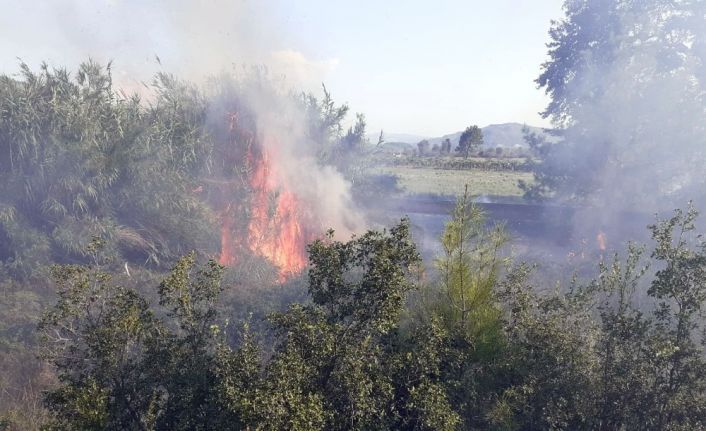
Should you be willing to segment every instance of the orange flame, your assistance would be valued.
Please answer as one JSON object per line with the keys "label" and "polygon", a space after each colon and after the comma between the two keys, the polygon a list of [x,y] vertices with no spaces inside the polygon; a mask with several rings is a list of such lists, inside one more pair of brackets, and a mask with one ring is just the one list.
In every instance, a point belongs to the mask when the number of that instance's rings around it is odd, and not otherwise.
{"label": "orange flame", "polygon": [[[246,247],[252,252],[268,259],[279,268],[279,278],[281,282],[305,268],[307,264],[305,246],[311,238],[303,227],[303,212],[296,194],[290,190],[286,181],[277,170],[277,158],[272,156],[263,148],[253,148],[254,134],[239,127],[237,114],[231,114],[229,118],[229,129],[235,142],[243,142],[247,144],[241,163],[250,168],[247,181],[251,198],[249,202],[247,229],[237,228],[236,217],[238,207],[241,211],[246,208],[234,202],[229,203],[220,213],[221,223],[221,251],[218,262],[224,265],[233,265],[237,260],[237,255]],[[275,144],[268,148],[278,148]]]}
{"label": "orange flame", "polygon": [[284,281],[290,275],[301,271],[306,265],[305,245],[307,241],[300,221],[301,213],[296,195],[288,189],[285,185],[278,182],[273,171],[273,165],[268,153],[264,152],[262,156],[255,164],[255,169],[250,182],[254,194],[251,207],[251,216],[248,231],[248,245],[252,251],[267,258],[280,268],[280,280]]}
{"label": "orange flame", "polygon": [[598,247],[601,251],[605,251],[606,249],[607,239],[606,234],[602,231],[599,230],[598,235],[597,233],[596,239],[598,246]]}

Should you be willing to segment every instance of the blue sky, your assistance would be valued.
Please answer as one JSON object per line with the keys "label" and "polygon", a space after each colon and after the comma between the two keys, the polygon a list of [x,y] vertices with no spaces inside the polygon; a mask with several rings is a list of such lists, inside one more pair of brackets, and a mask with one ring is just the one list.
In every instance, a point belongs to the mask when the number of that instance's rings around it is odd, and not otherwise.
{"label": "blue sky", "polygon": [[[545,58],[550,20],[562,18],[561,0],[430,1],[236,0],[154,0],[149,2],[134,0],[61,0],[7,3],[0,19],[0,72],[16,73],[18,56],[32,65],[44,60],[54,65],[71,67],[89,57],[115,63],[116,80],[127,87],[148,79],[159,68],[196,79],[236,64],[262,63],[287,76],[293,85],[315,91],[323,81],[338,102],[347,102],[352,110],[366,114],[370,129],[433,136],[457,131],[470,124],[482,125],[514,121],[537,125],[547,125],[537,114],[547,103],[546,97],[533,83]],[[157,66],[153,55],[159,55],[163,66]]]}

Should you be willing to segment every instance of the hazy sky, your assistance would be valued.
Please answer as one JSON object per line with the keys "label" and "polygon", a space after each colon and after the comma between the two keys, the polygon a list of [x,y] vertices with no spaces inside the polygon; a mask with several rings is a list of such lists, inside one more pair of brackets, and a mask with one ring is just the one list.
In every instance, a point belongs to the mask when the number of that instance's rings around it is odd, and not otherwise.
{"label": "hazy sky", "polygon": [[[33,66],[44,60],[55,66],[72,67],[89,56],[99,61],[113,60],[116,79],[123,86],[139,89],[139,81],[147,81],[157,69],[169,71],[194,79],[227,69],[234,64],[266,64],[274,73],[286,75],[292,85],[317,91],[323,81],[337,102],[347,102],[354,111],[366,113],[371,133],[377,130],[435,136],[456,131],[470,124],[482,125],[514,121],[537,125],[546,125],[537,113],[546,105],[546,97],[533,83],[546,56],[547,32],[551,19],[561,19],[561,0],[424,1],[418,0],[373,1],[299,0],[218,0],[203,1],[169,0],[71,0],[23,1],[5,2],[0,22],[0,73],[16,73],[19,57]],[[160,57],[162,66],[157,65],[155,54]]]}

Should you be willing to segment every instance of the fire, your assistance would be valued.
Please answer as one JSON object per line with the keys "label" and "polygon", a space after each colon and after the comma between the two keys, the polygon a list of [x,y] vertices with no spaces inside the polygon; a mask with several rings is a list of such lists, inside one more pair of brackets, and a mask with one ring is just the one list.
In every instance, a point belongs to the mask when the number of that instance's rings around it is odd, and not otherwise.
{"label": "fire", "polygon": [[[246,129],[239,127],[237,113],[229,117],[229,127],[234,145],[239,143],[246,149],[239,160],[231,161],[246,167],[247,177],[244,181],[232,181],[223,183],[230,185],[247,183],[249,199],[236,201],[226,189],[224,201],[233,200],[220,210],[221,228],[221,250],[219,261],[222,265],[232,265],[236,263],[238,254],[247,248],[251,252],[268,259],[279,268],[279,280],[284,281],[292,275],[300,272],[308,264],[305,249],[307,243],[311,238],[304,226],[304,210],[296,194],[291,190],[287,181],[278,169],[276,154],[267,148],[277,148],[276,141],[256,140],[254,134]],[[246,226],[242,223],[236,223],[240,214],[247,214]]]}
{"label": "fire", "polygon": [[300,221],[302,215],[296,195],[280,182],[274,174],[272,161],[268,153],[264,151],[262,155],[255,163],[255,168],[250,183],[254,194],[251,206],[251,216],[248,228],[248,246],[253,252],[267,258],[280,268],[280,279],[285,280],[287,276],[300,271],[306,266],[305,246],[307,239]]}
{"label": "fire", "polygon": [[598,235],[597,233],[596,239],[598,247],[601,251],[605,251],[606,249],[607,239],[606,234],[602,231],[599,230]]}

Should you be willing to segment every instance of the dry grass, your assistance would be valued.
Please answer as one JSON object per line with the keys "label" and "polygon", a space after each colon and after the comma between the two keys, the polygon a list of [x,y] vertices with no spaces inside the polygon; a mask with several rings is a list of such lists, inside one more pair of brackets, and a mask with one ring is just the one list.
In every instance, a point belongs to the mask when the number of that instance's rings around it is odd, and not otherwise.
{"label": "dry grass", "polygon": [[507,171],[472,170],[452,170],[429,168],[422,168],[402,166],[386,166],[374,168],[374,174],[391,174],[398,177],[398,183],[405,193],[415,194],[422,193],[449,195],[458,195],[463,193],[464,187],[467,183],[472,194],[482,194],[502,196],[522,196],[522,190],[517,186],[518,180],[532,182],[532,174],[527,172]]}

